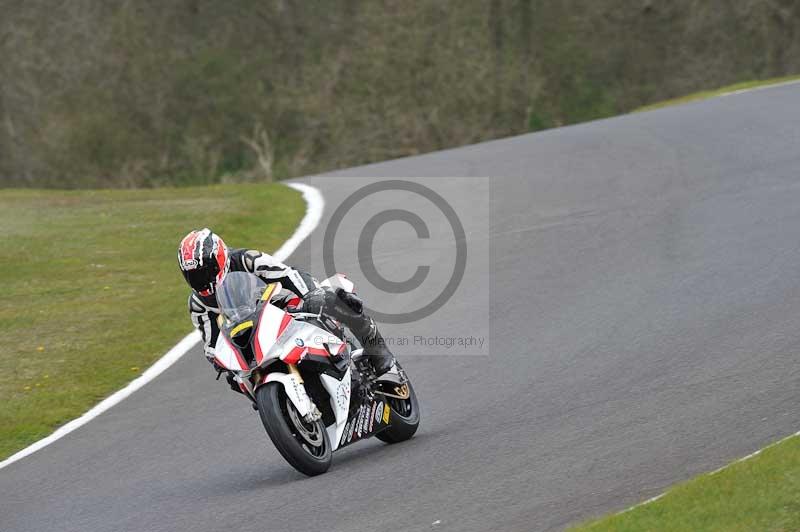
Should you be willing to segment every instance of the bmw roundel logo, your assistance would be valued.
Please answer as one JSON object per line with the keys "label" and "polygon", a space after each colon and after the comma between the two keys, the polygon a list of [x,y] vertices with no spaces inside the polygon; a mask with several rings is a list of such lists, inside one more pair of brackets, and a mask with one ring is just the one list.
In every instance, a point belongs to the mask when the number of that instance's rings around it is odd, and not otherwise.
{"label": "bmw roundel logo", "polygon": [[304,342],[302,339],[298,338],[296,338],[295,341],[296,345],[300,347],[302,347],[304,346]]}

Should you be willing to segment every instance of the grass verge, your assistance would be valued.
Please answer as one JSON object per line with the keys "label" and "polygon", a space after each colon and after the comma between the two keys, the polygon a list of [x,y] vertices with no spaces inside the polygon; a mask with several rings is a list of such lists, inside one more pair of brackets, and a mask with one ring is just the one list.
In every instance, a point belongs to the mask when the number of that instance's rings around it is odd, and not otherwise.
{"label": "grass verge", "polygon": [[764,80],[759,80],[747,81],[725,86],[714,90],[703,91],[680,97],[655,103],[635,109],[633,112],[638,112],[647,111],[709,98],[720,96],[724,94],[736,91],[756,88],[776,84],[800,80],[800,76],[789,76],[785,77],[775,78]]}
{"label": "grass verge", "polygon": [[251,246],[268,251],[276,249],[291,235],[306,210],[299,192],[279,184],[144,190],[87,191],[0,190],[0,225],[3,235],[0,250],[0,274],[4,287],[3,303],[0,308],[0,400],[0,460],[8,456],[79,415],[134,378],[191,329],[186,308],[187,287],[176,267],[176,248],[182,236],[192,228],[210,226],[234,247]]}
{"label": "grass verge", "polygon": [[777,531],[800,530],[800,437],[794,436],[767,448],[757,455],[744,461],[736,462],[717,472],[706,474],[676,486],[656,501],[573,528],[572,532],[629,531]]}

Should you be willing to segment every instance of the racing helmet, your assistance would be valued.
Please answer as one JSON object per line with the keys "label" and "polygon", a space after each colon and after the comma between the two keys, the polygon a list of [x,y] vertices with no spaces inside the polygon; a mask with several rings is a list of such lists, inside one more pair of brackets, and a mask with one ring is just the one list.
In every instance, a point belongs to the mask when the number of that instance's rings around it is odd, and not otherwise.
{"label": "racing helmet", "polygon": [[201,296],[208,296],[214,294],[217,286],[223,280],[229,269],[229,256],[227,247],[220,237],[207,228],[199,230],[193,230],[182,239],[178,251],[178,260],[181,271],[188,284]]}

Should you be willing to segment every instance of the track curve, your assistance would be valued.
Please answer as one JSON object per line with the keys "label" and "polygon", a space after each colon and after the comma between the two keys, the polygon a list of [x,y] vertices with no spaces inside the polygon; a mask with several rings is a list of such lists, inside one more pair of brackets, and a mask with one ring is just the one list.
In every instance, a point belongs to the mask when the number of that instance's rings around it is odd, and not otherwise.
{"label": "track curve", "polygon": [[[488,357],[411,357],[404,361],[414,380],[425,411],[419,434],[409,443],[389,447],[373,441],[341,451],[328,474],[308,480],[291,470],[267,444],[253,412],[213,378],[199,351],[190,353],[133,397],[53,445],[0,471],[0,531],[321,530],[549,530],[653,496],[672,483],[720,466],[800,427],[797,353],[800,337],[800,87],[789,85],[337,172],[348,176],[492,176],[492,222],[486,234],[467,237],[492,239],[492,354]],[[348,194],[318,179],[330,211]],[[304,244],[292,260],[302,263],[317,251]],[[466,188],[455,193],[464,201],[485,201]],[[468,322],[475,317],[458,308],[452,318]]]}

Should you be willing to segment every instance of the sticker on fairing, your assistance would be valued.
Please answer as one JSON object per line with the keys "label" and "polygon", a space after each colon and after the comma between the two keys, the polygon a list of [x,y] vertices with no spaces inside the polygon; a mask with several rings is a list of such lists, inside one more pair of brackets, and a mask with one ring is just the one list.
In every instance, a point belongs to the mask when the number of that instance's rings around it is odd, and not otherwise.
{"label": "sticker on fairing", "polygon": [[372,433],[374,426],[375,416],[377,404],[373,402],[370,412],[369,418],[368,433]]}
{"label": "sticker on fairing", "polygon": [[359,416],[357,432],[360,438],[364,432],[364,425],[367,409],[365,406],[362,406],[359,413]]}
{"label": "sticker on fairing", "polygon": [[358,418],[354,417],[347,441],[349,443],[353,440],[354,436],[357,438],[356,431],[357,426],[358,422]]}
{"label": "sticker on fairing", "polygon": [[342,445],[349,441],[348,436],[348,434],[352,434],[350,432],[351,427],[353,423],[353,420],[351,420],[346,423],[341,439],[341,441],[340,445]]}
{"label": "sticker on fairing", "polygon": [[388,404],[383,401],[376,401],[366,405],[361,405],[354,415],[345,425],[341,439],[340,447],[344,445],[368,436],[381,429],[388,424],[390,417],[390,408]]}

